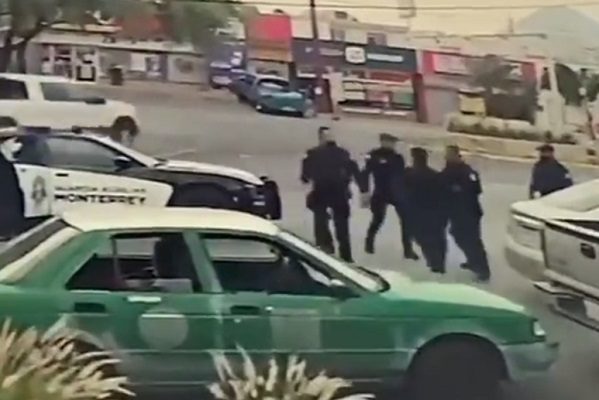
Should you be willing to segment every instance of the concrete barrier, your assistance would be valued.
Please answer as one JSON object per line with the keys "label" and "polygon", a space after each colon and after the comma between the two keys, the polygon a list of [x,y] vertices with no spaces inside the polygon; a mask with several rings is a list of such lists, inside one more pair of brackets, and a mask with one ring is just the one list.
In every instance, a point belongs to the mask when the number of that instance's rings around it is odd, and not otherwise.
{"label": "concrete barrier", "polygon": [[[458,145],[464,152],[471,153],[509,158],[534,159],[538,156],[536,148],[543,143],[523,140],[478,136],[470,134],[448,133],[447,144],[451,144]],[[571,163],[599,165],[599,158],[596,153],[599,153],[599,145],[594,147],[583,145],[552,144],[555,148],[556,154],[560,161]]]}

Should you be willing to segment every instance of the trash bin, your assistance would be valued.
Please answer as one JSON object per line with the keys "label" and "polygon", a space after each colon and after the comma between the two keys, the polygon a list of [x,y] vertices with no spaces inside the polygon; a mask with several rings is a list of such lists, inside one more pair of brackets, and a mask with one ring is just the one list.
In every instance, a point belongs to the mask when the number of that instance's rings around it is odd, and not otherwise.
{"label": "trash bin", "polygon": [[110,84],[114,86],[122,86],[124,82],[124,77],[123,70],[122,66],[116,65],[110,67],[109,72]]}

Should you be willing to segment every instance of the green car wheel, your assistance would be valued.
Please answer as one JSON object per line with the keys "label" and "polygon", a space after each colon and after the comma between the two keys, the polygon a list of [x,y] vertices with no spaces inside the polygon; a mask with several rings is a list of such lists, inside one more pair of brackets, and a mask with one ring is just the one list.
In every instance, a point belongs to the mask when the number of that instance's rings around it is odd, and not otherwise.
{"label": "green car wheel", "polygon": [[500,383],[505,377],[505,366],[502,356],[492,345],[476,339],[456,338],[456,340],[446,339],[426,347],[416,359],[411,371],[408,383],[412,398],[416,400],[428,400],[441,398],[467,400],[497,400],[500,392]]}

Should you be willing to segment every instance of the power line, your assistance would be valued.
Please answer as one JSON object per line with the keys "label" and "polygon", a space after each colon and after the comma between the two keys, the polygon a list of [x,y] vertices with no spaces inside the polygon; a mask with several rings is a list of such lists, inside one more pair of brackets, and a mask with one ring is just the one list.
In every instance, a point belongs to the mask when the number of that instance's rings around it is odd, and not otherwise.
{"label": "power line", "polygon": [[[578,1],[570,3],[561,3],[549,5],[545,3],[534,3],[514,5],[487,5],[435,6],[426,6],[406,7],[387,5],[378,5],[356,4],[336,2],[318,2],[316,6],[320,9],[337,9],[341,8],[346,9],[369,10],[415,10],[419,12],[477,11],[526,10],[543,9],[561,7],[599,7],[599,1],[595,0],[589,0],[585,1]],[[238,3],[243,5],[271,7],[294,8],[308,8],[308,0],[304,3],[286,3],[279,1],[248,0]],[[202,0],[194,2],[213,4],[232,4],[228,1],[218,0]],[[178,0],[182,2],[193,2],[188,0]]]}

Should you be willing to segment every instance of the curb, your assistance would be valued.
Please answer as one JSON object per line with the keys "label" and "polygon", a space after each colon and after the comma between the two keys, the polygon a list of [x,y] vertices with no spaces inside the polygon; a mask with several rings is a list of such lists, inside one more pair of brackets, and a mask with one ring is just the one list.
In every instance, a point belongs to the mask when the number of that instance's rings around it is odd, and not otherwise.
{"label": "curb", "polygon": [[414,112],[409,111],[376,109],[371,108],[340,106],[339,110],[341,114],[344,114],[349,116],[354,115],[377,118],[394,119],[401,121],[415,121],[415,116]]}
{"label": "curb", "polygon": [[[468,134],[453,133],[449,133],[446,140],[448,144],[453,144],[457,145],[466,153],[475,154],[491,158],[525,162],[535,162],[538,153],[537,147],[543,143],[522,140],[485,137]],[[553,144],[555,148],[556,154],[560,161],[571,164],[592,167],[599,167],[599,157],[590,150],[595,150],[591,147],[579,144],[577,145]]]}
{"label": "curb", "polygon": [[[502,162],[511,163],[516,163],[529,165],[534,164],[537,160],[537,152],[534,150],[533,156],[520,157],[512,155],[498,154],[492,154],[488,152],[481,152],[480,147],[477,149],[462,147],[460,140],[448,133],[446,137],[430,138],[432,137],[419,139],[412,137],[401,140],[410,146],[420,146],[425,148],[432,153],[444,153],[446,145],[459,145],[464,156],[468,158],[476,158]],[[573,167],[597,170],[599,165],[587,162],[580,162],[568,160],[563,160],[560,156],[560,161],[569,166]],[[533,142],[529,142],[535,144],[535,148],[539,145]],[[473,136],[465,134],[463,136]]]}
{"label": "curb", "polygon": [[94,89],[101,94],[111,98],[127,101],[149,101],[187,103],[195,101],[216,101],[226,103],[233,103],[237,100],[226,91],[220,90],[205,89],[201,88],[197,85],[185,84],[166,84],[149,82],[147,83],[133,82],[120,86],[112,86],[103,82],[96,85]]}

